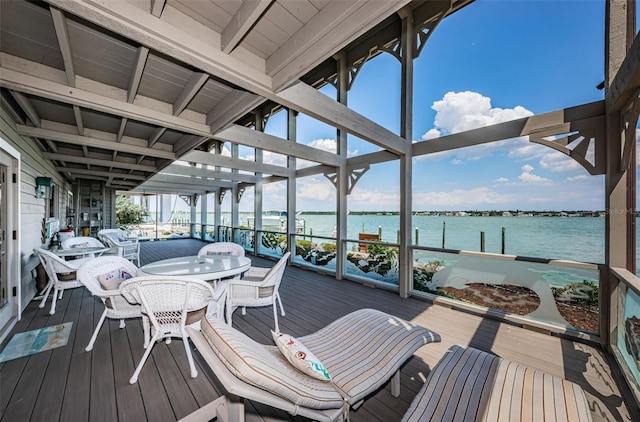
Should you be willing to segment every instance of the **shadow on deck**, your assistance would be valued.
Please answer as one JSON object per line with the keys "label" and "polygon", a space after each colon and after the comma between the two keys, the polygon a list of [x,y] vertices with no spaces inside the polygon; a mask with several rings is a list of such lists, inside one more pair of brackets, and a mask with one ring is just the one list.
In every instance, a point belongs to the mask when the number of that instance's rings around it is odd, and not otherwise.
{"label": "shadow on deck", "polygon": [[[204,367],[198,353],[193,353],[199,373],[197,379],[190,378],[188,365],[181,340],[157,344],[142,371],[137,385],[130,385],[128,381],[143,353],[143,325],[137,320],[129,320],[125,329],[119,329],[117,321],[106,321],[91,353],[84,350],[103,309],[101,302],[83,288],[66,291],[53,317],[48,314],[48,306],[41,310],[35,301],[28,305],[13,334],[73,320],[73,329],[67,346],[0,364],[0,421],[142,421],[176,421],[212,401],[221,394],[221,388],[212,373]],[[353,421],[399,421],[422,385],[429,371],[452,344],[469,345],[576,382],[585,390],[595,420],[632,420],[638,409],[629,410],[623,402],[606,357],[598,348],[483,318],[416,299],[403,299],[394,293],[332,278],[292,266],[286,269],[281,289],[286,315],[280,319],[281,331],[300,337],[315,331],[339,317],[360,308],[376,308],[432,329],[442,335],[442,342],[425,345],[403,366],[401,396],[392,397],[387,384],[350,415]],[[244,316],[238,311],[234,317],[234,326],[261,343],[272,343],[273,316],[270,308],[253,308]],[[189,240],[143,242],[141,249],[141,264],[166,258],[196,254],[204,242]],[[305,420],[257,403],[247,405],[247,421]],[[254,266],[270,267],[273,261],[251,256]]]}

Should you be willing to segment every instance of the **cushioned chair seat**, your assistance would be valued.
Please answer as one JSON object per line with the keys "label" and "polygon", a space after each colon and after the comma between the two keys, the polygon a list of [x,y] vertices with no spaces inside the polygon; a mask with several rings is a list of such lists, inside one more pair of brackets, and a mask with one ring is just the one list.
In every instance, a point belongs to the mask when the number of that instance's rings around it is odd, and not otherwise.
{"label": "cushioned chair seat", "polygon": [[440,337],[437,333],[394,316],[372,309],[360,309],[337,320],[313,334],[298,339],[322,362],[331,375],[333,382],[342,390],[348,403],[354,405],[391,378],[404,362],[412,356],[415,351],[427,343],[440,341]]}
{"label": "cushioned chair seat", "polygon": [[509,361],[476,349],[452,346],[444,357],[436,364],[402,420],[403,422],[438,421],[591,421],[591,416],[586,398],[582,389],[576,384],[520,364]]}

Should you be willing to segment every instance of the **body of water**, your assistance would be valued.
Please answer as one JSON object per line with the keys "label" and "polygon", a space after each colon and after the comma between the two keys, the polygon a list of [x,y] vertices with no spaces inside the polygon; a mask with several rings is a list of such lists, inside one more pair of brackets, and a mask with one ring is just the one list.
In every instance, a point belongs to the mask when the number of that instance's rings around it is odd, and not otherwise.
{"label": "body of water", "polygon": [[[503,227],[505,235],[505,254],[555,259],[565,259],[585,262],[604,263],[604,218],[594,217],[481,217],[423,216],[412,216],[412,242],[420,246],[442,247],[443,233],[444,228],[445,247],[451,249],[480,251],[481,232],[485,232],[485,252],[494,253],[501,253]],[[399,217],[394,215],[349,215],[347,221],[349,239],[358,239],[358,232],[377,233],[381,231],[383,241],[397,242],[397,233],[399,229]],[[311,230],[314,235],[331,236],[335,226],[335,215],[303,215],[307,235]],[[418,241],[416,242],[416,228],[418,233]]]}
{"label": "body of water", "polygon": [[[550,259],[561,259],[592,263],[604,263],[604,225],[606,220],[602,217],[513,217],[431,216],[418,215],[412,217],[412,243],[421,246],[442,248],[444,228],[444,247],[450,249],[480,251],[481,232],[485,232],[485,253],[501,253],[503,227],[505,239],[505,254]],[[347,237],[357,241],[359,233],[382,233],[382,241],[396,243],[399,229],[399,215],[347,215]],[[298,217],[304,220],[304,232],[308,235],[333,237],[336,225],[336,215],[305,214]],[[240,212],[240,225],[247,225],[247,218],[254,215]],[[230,215],[223,213],[223,224],[230,224]],[[416,242],[416,230],[418,237]]]}

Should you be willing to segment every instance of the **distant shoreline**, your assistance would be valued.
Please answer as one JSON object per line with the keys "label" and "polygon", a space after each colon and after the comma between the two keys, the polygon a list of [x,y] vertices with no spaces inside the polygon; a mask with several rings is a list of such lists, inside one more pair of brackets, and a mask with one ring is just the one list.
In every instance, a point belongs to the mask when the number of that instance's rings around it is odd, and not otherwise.
{"label": "distant shoreline", "polygon": [[[413,211],[412,216],[458,216],[463,217],[467,216],[476,217],[574,217],[603,217],[608,213],[604,210],[562,211],[531,211],[509,210],[495,210],[491,211]],[[400,211],[350,211],[348,215],[400,215]],[[300,211],[297,215],[335,215],[336,211]]]}

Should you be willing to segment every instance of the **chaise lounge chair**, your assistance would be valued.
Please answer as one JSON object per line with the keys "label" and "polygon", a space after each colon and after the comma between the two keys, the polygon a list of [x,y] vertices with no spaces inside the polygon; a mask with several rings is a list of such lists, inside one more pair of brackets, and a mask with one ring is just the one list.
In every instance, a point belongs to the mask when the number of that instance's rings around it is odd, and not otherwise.
{"label": "chaise lounge chair", "polygon": [[505,421],[533,421],[538,422],[549,421],[588,422],[592,420],[589,404],[581,387],[574,383],[524,365],[469,347],[454,345],[431,370],[424,385],[418,393],[404,416],[401,422],[480,421],[484,422]]}
{"label": "chaise lounge chair", "polygon": [[189,335],[204,359],[226,390],[226,394],[185,418],[185,421],[209,420],[216,417],[220,420],[244,420],[244,398],[319,421],[343,420],[351,408],[356,409],[365,398],[391,379],[391,391],[394,396],[399,396],[400,378],[400,368],[419,348],[428,343],[440,341],[440,336],[435,332],[383,312],[371,309],[362,309],[342,317],[315,333],[296,339],[311,351],[331,374],[332,381],[322,381],[301,372],[288,362],[276,347],[259,344],[242,333],[218,320],[207,318],[202,321],[201,332],[187,327]]}

